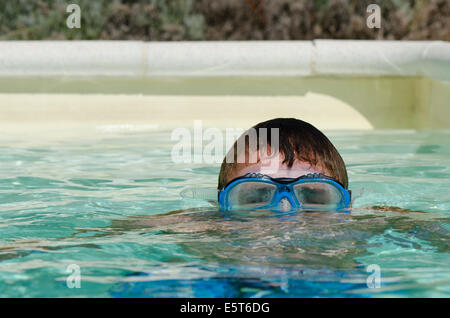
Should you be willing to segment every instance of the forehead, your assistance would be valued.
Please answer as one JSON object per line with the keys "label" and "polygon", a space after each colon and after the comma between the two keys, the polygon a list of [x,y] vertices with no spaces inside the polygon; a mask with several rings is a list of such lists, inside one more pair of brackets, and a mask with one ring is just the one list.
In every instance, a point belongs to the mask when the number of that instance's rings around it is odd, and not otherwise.
{"label": "forehead", "polygon": [[294,178],[311,173],[318,173],[327,174],[327,172],[324,168],[319,165],[314,166],[307,162],[295,160],[293,165],[289,167],[281,161],[285,160],[282,155],[280,158],[264,162],[260,162],[253,164],[238,164],[232,173],[228,177],[227,183],[228,182],[235,178],[239,177],[251,172],[254,173],[261,173],[269,176],[275,178],[281,178],[283,177]]}

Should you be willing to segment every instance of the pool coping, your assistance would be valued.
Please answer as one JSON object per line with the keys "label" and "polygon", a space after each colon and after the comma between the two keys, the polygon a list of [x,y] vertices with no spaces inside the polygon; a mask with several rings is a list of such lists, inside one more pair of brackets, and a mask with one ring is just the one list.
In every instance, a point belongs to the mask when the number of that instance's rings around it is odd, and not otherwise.
{"label": "pool coping", "polygon": [[0,41],[0,76],[138,76],[142,77],[163,76],[304,76],[329,75],[356,76],[422,76],[445,81],[450,80],[450,43],[441,41],[319,40],[309,41],[229,41],[171,42],[115,41]]}

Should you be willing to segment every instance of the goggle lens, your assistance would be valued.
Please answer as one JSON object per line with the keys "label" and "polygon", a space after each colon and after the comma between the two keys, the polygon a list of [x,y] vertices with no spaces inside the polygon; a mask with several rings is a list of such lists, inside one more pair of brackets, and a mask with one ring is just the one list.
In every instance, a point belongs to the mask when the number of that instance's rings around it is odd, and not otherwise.
{"label": "goggle lens", "polygon": [[246,181],[248,182],[243,182],[236,185],[229,190],[228,196],[229,204],[234,208],[243,208],[248,209],[255,208],[263,206],[270,204],[271,201],[277,189],[277,186],[273,184],[261,182],[256,182]]}
{"label": "goggle lens", "polygon": [[331,184],[324,182],[309,182],[307,183],[300,183],[293,186],[294,191],[297,198],[299,202],[303,208],[316,208],[335,209],[340,207],[344,200],[342,192],[335,186]]}

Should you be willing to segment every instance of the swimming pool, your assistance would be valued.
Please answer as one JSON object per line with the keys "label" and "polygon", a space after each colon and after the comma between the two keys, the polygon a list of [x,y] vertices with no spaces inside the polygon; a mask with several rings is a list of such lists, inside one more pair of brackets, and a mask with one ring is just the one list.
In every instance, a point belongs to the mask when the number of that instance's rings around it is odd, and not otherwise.
{"label": "swimming pool", "polygon": [[[320,41],[175,43],[113,42],[0,42],[0,283],[0,297],[413,297],[450,297],[449,239],[450,181],[449,44],[444,42]],[[175,163],[170,155],[176,142],[171,135],[177,127],[192,131],[199,119],[203,129],[247,128],[259,122],[277,117],[295,117],[309,122],[326,132],[346,161],[354,202],[352,213],[271,213],[237,212],[225,215],[207,201],[215,199],[219,163]],[[385,212],[370,207],[383,205]],[[398,208],[415,210],[408,213]]]}
{"label": "swimming pool", "polygon": [[[348,166],[350,183],[355,199],[352,214],[320,213],[273,214],[238,213],[225,216],[205,200],[182,194],[194,189],[201,194],[215,188],[219,164],[174,164],[168,159],[174,142],[170,138],[170,130],[149,129],[145,131],[125,131],[101,133],[94,137],[63,140],[50,143],[30,143],[29,139],[0,137],[0,281],[0,296],[5,297],[131,297],[391,297],[448,297],[450,293],[449,245],[450,181],[450,130],[421,131],[406,130],[346,131],[329,131],[328,135],[341,152]],[[69,275],[66,268],[72,264],[79,266],[81,277],[81,288],[69,288],[66,281]],[[376,264],[381,271],[381,288],[369,288],[367,266]],[[372,205],[395,206],[428,212],[416,213],[381,212],[368,209]],[[165,212],[194,208],[187,212],[165,214]]]}

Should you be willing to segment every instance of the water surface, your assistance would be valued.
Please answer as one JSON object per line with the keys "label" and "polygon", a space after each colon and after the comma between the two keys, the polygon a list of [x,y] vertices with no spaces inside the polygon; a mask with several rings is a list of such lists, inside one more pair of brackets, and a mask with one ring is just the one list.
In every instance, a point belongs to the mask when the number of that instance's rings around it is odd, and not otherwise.
{"label": "water surface", "polygon": [[[404,131],[332,132],[328,133],[347,163],[351,188],[355,197],[352,213],[233,213],[225,215],[204,199],[180,196],[184,189],[198,189],[198,193],[210,193],[216,186],[219,164],[173,164],[170,157],[172,144],[169,131],[146,131],[142,132],[103,133],[95,138],[70,140],[44,144],[34,143],[24,139],[0,138],[0,297],[58,297],[62,296],[117,297],[379,297],[387,296],[450,297],[449,239],[450,191],[450,131]],[[77,264],[81,271],[81,288],[67,288],[67,266]],[[381,288],[369,288],[367,266],[375,264],[381,269]],[[425,212],[401,212],[388,206]],[[371,206],[387,206],[380,212]]]}

